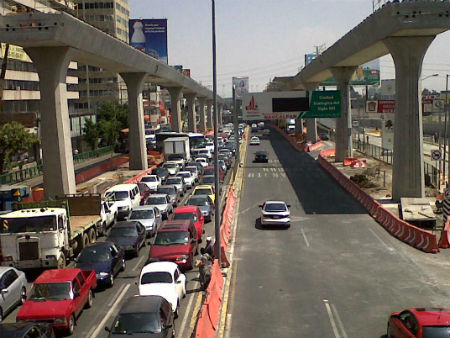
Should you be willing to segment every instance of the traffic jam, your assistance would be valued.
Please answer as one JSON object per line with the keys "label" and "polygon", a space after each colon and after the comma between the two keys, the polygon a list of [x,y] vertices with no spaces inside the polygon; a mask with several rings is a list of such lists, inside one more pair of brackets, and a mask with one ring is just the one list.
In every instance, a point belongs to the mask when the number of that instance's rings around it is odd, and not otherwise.
{"label": "traffic jam", "polygon": [[[186,296],[188,280],[185,274],[197,267],[199,272],[200,293],[207,288],[210,278],[210,268],[214,258],[214,238],[205,231],[207,223],[213,222],[215,213],[220,211],[220,201],[215,201],[215,168],[213,164],[214,144],[211,136],[189,133],[161,132],[159,136],[164,152],[164,161],[155,169],[140,178],[139,182],[115,184],[101,194],[65,196],[61,199],[27,203],[17,203],[13,211],[0,215],[1,264],[0,269],[0,323],[8,318],[8,323],[0,324],[0,337],[36,337],[69,336],[73,334],[84,310],[93,307],[96,293],[115,286],[118,277],[126,271],[129,260],[140,256],[143,247],[150,246],[144,265],[135,282],[139,294],[125,300],[117,314],[104,328],[109,336],[141,334],[145,336],[172,337],[176,336],[175,325],[181,304]],[[220,190],[232,165],[236,148],[242,141],[245,125],[240,124],[238,137],[234,137],[231,125],[221,127],[218,148]],[[37,277],[28,278],[28,271],[38,272]],[[17,313],[15,323],[11,323],[12,312]]]}

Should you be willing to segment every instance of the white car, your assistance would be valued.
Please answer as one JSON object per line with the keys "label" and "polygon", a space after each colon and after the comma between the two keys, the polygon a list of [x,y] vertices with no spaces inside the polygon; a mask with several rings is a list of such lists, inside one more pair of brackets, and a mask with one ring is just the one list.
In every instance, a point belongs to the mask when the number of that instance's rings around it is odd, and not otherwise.
{"label": "white car", "polygon": [[260,145],[260,141],[259,137],[255,136],[251,137],[250,141],[250,145]]}
{"label": "white car", "polygon": [[203,157],[198,157],[200,158],[196,158],[195,161],[196,162],[200,163],[203,167],[205,167],[209,166],[208,160],[207,159]]}
{"label": "white car", "polygon": [[27,294],[26,287],[27,281],[24,272],[18,270],[12,267],[6,266],[0,268],[0,313],[0,324],[5,316],[17,306],[22,304],[25,302]]}
{"label": "white car", "polygon": [[290,210],[289,212],[290,205],[288,205],[283,201],[276,201],[270,200],[259,206],[262,208],[261,221],[261,225],[280,225],[290,227]]}
{"label": "white car", "polygon": [[160,185],[161,185],[161,181],[159,177],[156,175],[146,175],[141,178],[141,182],[146,184],[152,192],[156,192]]}
{"label": "white car", "polygon": [[189,166],[185,167],[186,172],[187,171],[190,171],[196,183],[197,182],[199,181],[199,172],[197,166]]}
{"label": "white car", "polygon": [[164,298],[172,305],[172,310],[177,317],[178,313],[178,309],[181,299],[185,297],[186,293],[186,276],[180,272],[177,263],[162,261],[160,262],[154,262],[144,266],[140,274],[138,284],[139,296],[156,295]]}
{"label": "white car", "polygon": [[182,177],[186,186],[189,188],[190,188],[194,187],[195,183],[195,179],[190,171],[181,171],[175,176],[180,177]]}
{"label": "white car", "polygon": [[214,143],[213,141],[209,141],[207,143],[206,141],[206,145],[205,148],[207,149],[212,153],[214,153]]}
{"label": "white car", "polygon": [[180,169],[179,165],[176,162],[166,161],[163,165],[162,167],[167,169],[169,173],[169,175],[176,175]]}

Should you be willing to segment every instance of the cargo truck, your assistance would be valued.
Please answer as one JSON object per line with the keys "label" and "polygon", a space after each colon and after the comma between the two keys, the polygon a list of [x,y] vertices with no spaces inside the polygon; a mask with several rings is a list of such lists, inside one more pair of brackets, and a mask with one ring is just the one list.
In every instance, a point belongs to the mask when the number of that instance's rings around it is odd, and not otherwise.
{"label": "cargo truck", "polygon": [[13,266],[20,269],[35,268],[65,268],[66,260],[75,256],[87,245],[96,241],[97,231],[102,228],[101,205],[101,196],[97,194],[91,195],[68,195],[60,199],[30,203],[15,203],[15,211],[0,216],[0,264],[4,266]]}
{"label": "cargo truck", "polygon": [[164,152],[166,161],[183,161],[183,165],[190,160],[190,148],[189,137],[175,137],[171,138],[164,139]]}

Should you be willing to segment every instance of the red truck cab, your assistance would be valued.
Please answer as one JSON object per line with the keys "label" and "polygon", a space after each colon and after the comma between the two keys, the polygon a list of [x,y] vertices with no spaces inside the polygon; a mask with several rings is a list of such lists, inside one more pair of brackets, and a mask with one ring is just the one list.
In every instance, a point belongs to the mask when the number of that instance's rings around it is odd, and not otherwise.
{"label": "red truck cab", "polygon": [[173,220],[178,220],[187,219],[192,220],[197,231],[197,239],[199,244],[202,240],[203,231],[205,221],[204,217],[198,206],[186,205],[188,206],[181,206],[176,208],[173,215]]}
{"label": "red truck cab", "polygon": [[170,221],[165,221],[158,230],[153,244],[149,253],[149,262],[156,261],[170,261],[176,263],[182,270],[191,269],[193,265],[194,256],[198,253],[198,248],[197,231],[192,220],[172,220]]}
{"label": "red truck cab", "polygon": [[51,323],[52,327],[55,331],[64,331],[71,335],[74,329],[75,320],[80,314],[84,307],[88,308],[92,306],[93,296],[93,290],[97,285],[95,270],[86,271],[74,268],[76,269],[53,269],[44,271],[34,282],[29,296],[21,308],[16,318],[17,321],[30,321]]}

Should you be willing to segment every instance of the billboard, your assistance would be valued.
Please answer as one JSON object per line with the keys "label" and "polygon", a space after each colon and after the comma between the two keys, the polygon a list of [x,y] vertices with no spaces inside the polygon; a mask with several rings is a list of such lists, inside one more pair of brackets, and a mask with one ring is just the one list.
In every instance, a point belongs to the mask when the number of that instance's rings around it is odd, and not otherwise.
{"label": "billboard", "polygon": [[249,92],[249,77],[232,77],[232,85],[235,89],[235,94],[236,98],[243,98],[243,96]]}
{"label": "billboard", "polygon": [[[362,65],[357,68],[350,81],[350,85],[380,85],[380,64],[379,59],[375,59]],[[331,77],[319,85],[323,86],[336,86],[337,84],[335,78]]]}
{"label": "billboard", "polygon": [[[26,62],[32,62],[31,60],[25,52],[22,47],[10,44],[8,54],[8,58],[13,59],[14,59]],[[6,43],[1,43],[1,57],[4,58],[4,55],[6,51]]]}
{"label": "billboard", "polygon": [[370,100],[366,101],[366,112],[369,113],[388,113],[392,114],[395,113],[395,100]]}
{"label": "billboard", "polygon": [[288,91],[284,92],[247,93],[242,97],[243,119],[246,120],[271,120],[291,118],[297,118],[301,112],[309,110],[309,98],[306,91]]}
{"label": "billboard", "polygon": [[306,66],[314,60],[317,56],[317,54],[315,53],[311,53],[309,54],[305,54],[305,66]]}
{"label": "billboard", "polygon": [[130,44],[134,47],[147,53],[157,59],[168,64],[167,32],[167,19],[129,19],[129,30]]}

